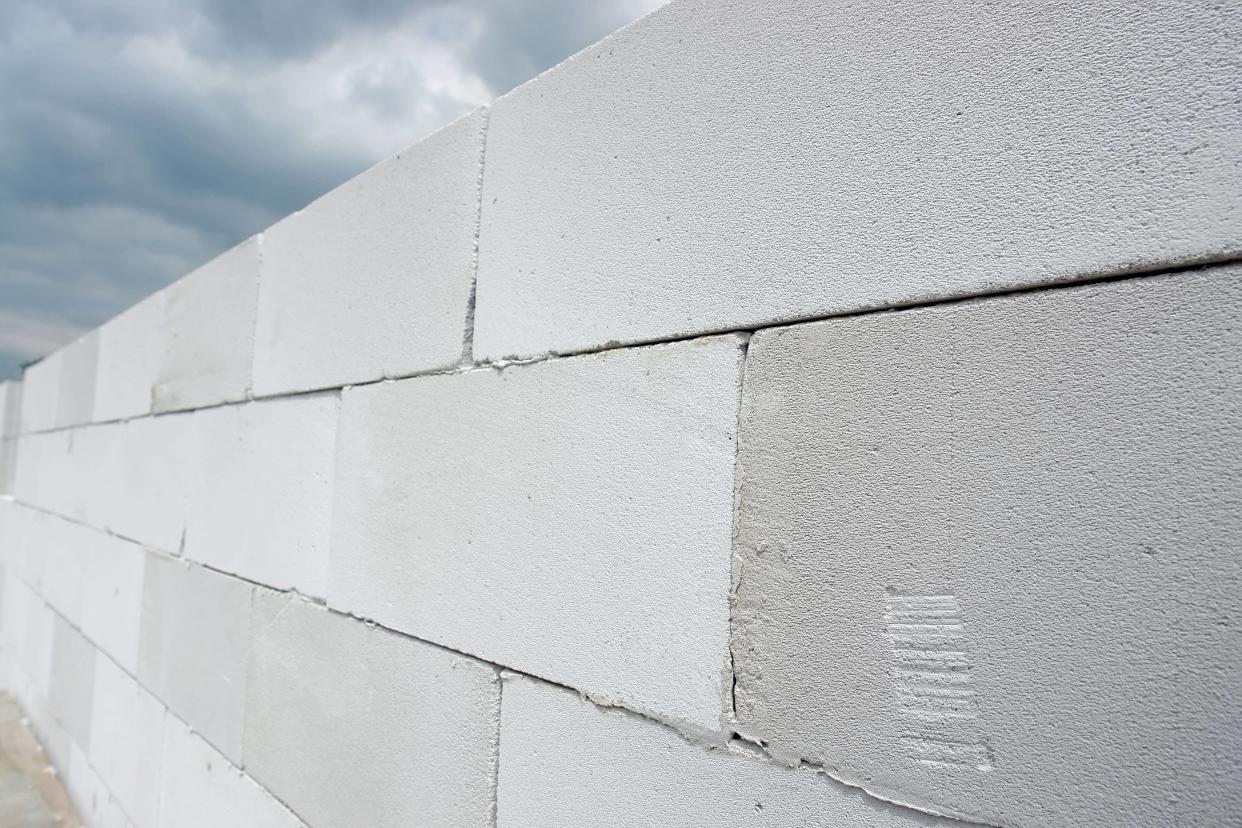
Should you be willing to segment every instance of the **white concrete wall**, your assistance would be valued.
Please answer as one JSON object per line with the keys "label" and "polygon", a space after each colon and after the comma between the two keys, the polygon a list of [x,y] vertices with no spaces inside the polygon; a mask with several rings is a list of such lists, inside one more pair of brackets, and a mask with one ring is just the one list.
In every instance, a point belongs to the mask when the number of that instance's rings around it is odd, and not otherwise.
{"label": "white concrete wall", "polygon": [[0,385],[0,679],[19,698],[89,826],[612,826],[1227,825],[1242,822],[1242,627],[1242,197],[1237,7],[1196,2],[1037,4],[679,0],[329,193]]}

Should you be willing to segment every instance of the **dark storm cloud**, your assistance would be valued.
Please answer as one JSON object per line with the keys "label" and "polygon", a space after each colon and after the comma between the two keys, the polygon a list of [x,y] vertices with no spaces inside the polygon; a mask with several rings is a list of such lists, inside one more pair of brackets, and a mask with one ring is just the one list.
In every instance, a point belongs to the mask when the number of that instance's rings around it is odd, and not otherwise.
{"label": "dark storm cloud", "polygon": [[461,0],[455,3],[426,0],[277,0],[260,4],[250,0],[109,0],[10,0],[0,14],[0,343],[0,377],[16,375],[19,364],[53,349],[387,155],[536,74],[654,6],[658,0],[580,3],[566,0]]}

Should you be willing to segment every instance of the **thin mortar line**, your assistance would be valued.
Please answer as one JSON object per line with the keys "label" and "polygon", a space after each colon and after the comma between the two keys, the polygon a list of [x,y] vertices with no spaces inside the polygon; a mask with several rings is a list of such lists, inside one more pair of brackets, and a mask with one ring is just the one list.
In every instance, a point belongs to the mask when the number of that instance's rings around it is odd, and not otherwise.
{"label": "thin mortar line", "polygon": [[473,346],[477,297],[484,181],[488,132],[490,121],[490,107],[483,107],[481,116],[479,165],[476,186],[476,208],[473,241],[471,281],[467,303],[461,359],[461,365],[473,364]]}
{"label": "thin mortar line", "polygon": [[551,351],[529,357],[479,361],[366,380],[339,386],[328,386],[271,394],[171,411],[152,412],[138,416],[21,432],[15,436],[45,434],[151,418],[169,416],[252,402],[301,397],[315,394],[424,377],[457,375],[485,370],[505,370],[638,348],[660,347],[733,334],[744,335],[847,318],[981,302],[1004,297],[1067,290],[1102,284],[1177,275],[1182,273],[1216,269],[1242,263],[1242,256],[1230,253],[1192,259],[1180,264],[1133,268],[971,293],[914,300],[801,317],[797,316],[752,326],[712,328],[681,335],[632,340],[566,351]]}
{"label": "thin mortar line", "polygon": [[[616,711],[671,731],[690,744],[707,750],[723,748],[735,739],[741,739],[762,754],[762,760],[786,768],[803,766],[819,772],[827,779],[852,791],[859,791],[871,800],[917,814],[953,820],[969,825],[995,827],[891,799],[869,789],[836,776],[821,761],[795,756],[779,759],[771,752],[769,743],[757,743],[733,730],[713,731],[673,720],[664,719],[653,713],[634,709],[618,703],[602,700],[591,692],[497,662],[386,626],[368,617],[329,606],[321,600],[309,597],[293,589],[280,589],[194,561],[177,558],[164,550],[143,546],[146,552],[243,582],[254,588],[260,588],[319,606],[327,613],[362,623],[385,632],[446,653],[467,658],[498,671],[536,681],[578,696],[602,711]],[[70,518],[14,500],[21,505],[97,532],[107,532]],[[146,689],[138,679],[118,664],[120,668]],[[154,699],[164,701],[147,689]],[[499,768],[497,764],[497,795]],[[499,739],[496,755],[499,759]]]}
{"label": "thin mortar line", "polygon": [[[30,584],[17,573],[13,573],[22,584],[52,613],[90,645],[96,653],[106,658],[123,674],[131,680],[161,706],[164,717],[172,717],[219,755],[224,762],[286,809],[304,826],[311,825],[291,807],[226,755],[199,730],[170,708],[166,702],[133,673],[55,607],[47,601],[42,592]],[[100,783],[130,822],[136,825],[125,805],[99,773],[87,750],[74,740],[65,725],[52,709],[48,699],[42,699],[50,716],[79,750]],[[158,812],[162,823],[162,782]],[[25,669],[14,658],[13,663],[26,673]],[[161,780],[164,767],[162,760],[160,764]],[[26,678],[33,684],[33,680],[27,673]],[[94,712],[92,705],[92,721]]]}

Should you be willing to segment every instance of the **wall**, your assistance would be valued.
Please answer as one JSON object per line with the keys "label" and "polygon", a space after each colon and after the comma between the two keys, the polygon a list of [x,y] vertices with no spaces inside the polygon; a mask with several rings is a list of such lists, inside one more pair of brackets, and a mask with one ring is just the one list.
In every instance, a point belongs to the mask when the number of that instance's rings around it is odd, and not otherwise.
{"label": "wall", "polygon": [[1042,4],[677,1],[349,182],[41,361],[3,389],[2,668],[91,826],[624,825],[1222,825],[1242,815],[1240,480],[1242,476],[1242,125],[1237,112],[1239,8],[1195,2]]}

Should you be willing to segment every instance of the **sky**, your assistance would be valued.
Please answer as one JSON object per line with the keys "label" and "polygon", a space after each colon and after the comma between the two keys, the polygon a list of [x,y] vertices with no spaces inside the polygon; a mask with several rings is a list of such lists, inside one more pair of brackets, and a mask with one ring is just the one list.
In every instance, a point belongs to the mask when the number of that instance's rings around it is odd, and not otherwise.
{"label": "sky", "polygon": [[51,351],[368,167],[527,80],[666,0],[80,0],[0,0],[0,379],[18,377],[21,366]]}

